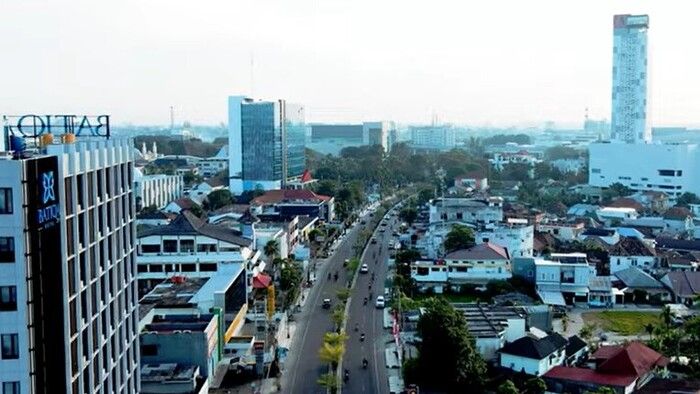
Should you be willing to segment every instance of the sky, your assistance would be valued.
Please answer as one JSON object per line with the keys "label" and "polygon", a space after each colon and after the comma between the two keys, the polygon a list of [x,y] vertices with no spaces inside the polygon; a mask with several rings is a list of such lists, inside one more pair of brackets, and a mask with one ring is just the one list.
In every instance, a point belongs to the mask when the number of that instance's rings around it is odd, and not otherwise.
{"label": "sky", "polygon": [[172,105],[177,123],[218,124],[227,121],[226,96],[244,94],[263,99],[281,98],[306,105],[307,121],[336,122],[391,120],[403,123],[428,123],[435,115],[440,121],[481,126],[530,126],[552,121],[559,127],[581,126],[587,108],[591,118],[610,118],[613,14],[650,14],[650,113],[652,126],[700,126],[700,55],[696,22],[700,5],[697,0],[677,1],[506,0],[472,1],[354,0],[214,1],[152,0],[95,1],[91,0],[2,0],[0,8],[0,114],[52,113],[111,114],[113,123],[168,124]]}

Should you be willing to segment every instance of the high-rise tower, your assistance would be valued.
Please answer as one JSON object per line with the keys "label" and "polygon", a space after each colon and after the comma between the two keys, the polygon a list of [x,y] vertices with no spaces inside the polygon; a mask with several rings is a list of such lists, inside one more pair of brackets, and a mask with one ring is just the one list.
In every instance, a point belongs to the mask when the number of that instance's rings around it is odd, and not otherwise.
{"label": "high-rise tower", "polygon": [[646,125],[647,113],[647,32],[650,18],[646,15],[614,15],[613,77],[612,96],[612,116],[611,139],[616,142],[633,143],[650,143],[652,138],[650,127]]}

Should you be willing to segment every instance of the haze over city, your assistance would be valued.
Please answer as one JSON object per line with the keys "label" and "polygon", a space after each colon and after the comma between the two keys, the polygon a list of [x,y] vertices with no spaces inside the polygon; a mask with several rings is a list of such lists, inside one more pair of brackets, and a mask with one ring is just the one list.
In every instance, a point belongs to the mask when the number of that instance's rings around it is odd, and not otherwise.
{"label": "haze over city", "polygon": [[91,2],[8,1],[1,3],[0,48],[4,60],[0,65],[1,106],[5,113],[62,113],[67,112],[112,113],[114,123],[168,124],[170,105],[175,107],[176,120],[204,124],[226,123],[226,97],[231,94],[252,94],[260,98],[281,97],[306,104],[307,121],[339,122],[389,118],[398,122],[429,122],[434,113],[443,121],[476,125],[539,125],[549,120],[563,126],[581,126],[586,107],[593,118],[610,118],[612,40],[611,25],[613,13],[645,13],[651,16],[649,87],[650,125],[700,125],[700,96],[695,94],[700,84],[700,56],[695,50],[697,34],[691,34],[699,8],[696,1],[673,2],[673,7],[654,1],[574,2],[547,1],[435,2],[397,1],[304,1],[260,1],[201,3],[162,1]]}

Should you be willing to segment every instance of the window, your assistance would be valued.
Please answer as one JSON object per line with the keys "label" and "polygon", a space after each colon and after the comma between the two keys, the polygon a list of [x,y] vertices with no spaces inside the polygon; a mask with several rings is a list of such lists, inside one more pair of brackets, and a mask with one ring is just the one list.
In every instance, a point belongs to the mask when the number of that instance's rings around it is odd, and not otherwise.
{"label": "window", "polygon": [[10,188],[0,188],[0,214],[13,214],[13,208],[12,189]]}
{"label": "window", "polygon": [[17,311],[16,286],[2,286],[0,289],[0,311]]}
{"label": "window", "polygon": [[194,240],[181,240],[180,243],[180,251],[184,253],[190,252],[194,252]]}
{"label": "window", "polygon": [[3,382],[3,389],[2,394],[20,394],[20,383],[18,382]]}
{"label": "window", "polygon": [[10,237],[0,237],[0,263],[10,263],[15,261],[14,238]]}
{"label": "window", "polygon": [[660,169],[658,172],[660,176],[675,176],[676,172],[675,170]]}
{"label": "window", "polygon": [[0,340],[2,349],[2,359],[18,359],[19,357],[18,334],[4,334],[0,336]]}
{"label": "window", "polygon": [[158,352],[157,345],[151,344],[153,345],[142,345],[141,348],[141,352],[143,356],[157,356]]}
{"label": "window", "polygon": [[163,243],[163,252],[166,253],[176,253],[177,251],[177,240],[164,240]]}
{"label": "window", "polygon": [[161,249],[159,244],[152,245],[145,244],[141,245],[141,249],[142,253],[160,253]]}

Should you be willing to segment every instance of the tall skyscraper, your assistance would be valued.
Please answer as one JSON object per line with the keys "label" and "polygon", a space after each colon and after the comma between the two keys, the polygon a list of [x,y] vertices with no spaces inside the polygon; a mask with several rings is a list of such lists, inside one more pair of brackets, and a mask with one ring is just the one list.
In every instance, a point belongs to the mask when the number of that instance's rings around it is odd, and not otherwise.
{"label": "tall skyscraper", "polygon": [[614,15],[613,77],[612,98],[612,118],[611,139],[616,142],[633,143],[647,143],[652,141],[651,130],[646,124],[647,114],[647,32],[650,18],[646,15]]}
{"label": "tall skyscraper", "polygon": [[284,188],[287,182],[301,176],[305,169],[305,148],[306,132],[304,106],[288,103],[284,100],[270,101],[257,101],[241,96],[230,96],[229,101],[229,152],[230,190],[235,194],[240,194],[245,191],[259,189],[267,190]]}
{"label": "tall skyscraper", "polygon": [[133,190],[133,148],[129,140],[90,139],[83,141],[52,144],[21,156],[4,155],[0,161],[0,338],[2,353],[0,359],[0,383],[4,393],[133,393],[139,390],[138,314],[134,241],[135,233],[135,200]]}

